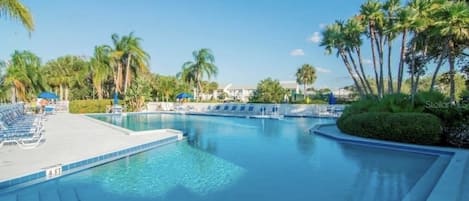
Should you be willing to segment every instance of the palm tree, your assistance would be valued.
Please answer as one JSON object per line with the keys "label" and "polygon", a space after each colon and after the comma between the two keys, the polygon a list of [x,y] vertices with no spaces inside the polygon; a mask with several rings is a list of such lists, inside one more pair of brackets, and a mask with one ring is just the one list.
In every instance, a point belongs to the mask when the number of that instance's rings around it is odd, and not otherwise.
{"label": "palm tree", "polygon": [[94,50],[94,55],[92,59],[91,57],[90,65],[92,80],[93,85],[96,90],[96,93],[98,97],[98,99],[102,99],[104,91],[103,90],[103,82],[106,81],[111,74],[112,73],[112,69],[110,65],[110,54],[112,50],[110,49],[106,46],[96,46]]}
{"label": "palm tree", "polygon": [[213,54],[211,50],[206,48],[204,48],[197,51],[197,50],[193,52],[194,61],[188,61],[183,64],[182,69],[181,77],[194,81],[197,96],[201,97],[200,96],[199,92],[201,92],[201,82],[206,75],[209,80],[212,76],[216,76],[218,72],[218,67],[214,64],[215,60]]}
{"label": "palm tree", "polygon": [[47,62],[43,70],[47,79],[48,80],[52,80],[52,82],[59,86],[59,95],[61,100],[69,100],[69,92],[70,88],[76,85],[79,87],[84,85],[85,78],[88,76],[89,71],[88,62],[83,59],[83,58],[78,56],[66,55],[53,60]]}
{"label": "palm tree", "polygon": [[125,75],[124,89],[124,93],[126,93],[127,89],[130,84],[132,79],[131,75],[133,71],[136,76],[136,72],[140,72],[145,73],[149,72],[148,66],[149,66],[148,62],[150,57],[149,54],[144,51],[140,44],[141,38],[133,36],[133,31],[128,36],[124,36],[122,39],[126,44],[127,48],[124,55],[126,64]]}
{"label": "palm tree", "polygon": [[384,3],[383,8],[385,12],[385,31],[386,43],[388,47],[387,57],[388,83],[388,92],[389,94],[393,93],[394,89],[393,88],[393,81],[391,64],[392,44],[393,41],[396,37],[398,33],[394,28],[395,24],[395,20],[397,19],[397,14],[401,8],[399,0],[388,0]]}
{"label": "palm tree", "polygon": [[28,8],[22,4],[19,0],[4,0],[0,1],[0,12],[3,16],[7,16],[11,19],[17,20],[21,22],[23,25],[29,32],[34,31],[34,22],[31,14]]}
{"label": "palm tree", "polygon": [[[346,44],[346,51],[347,51],[356,73],[357,73],[358,77],[363,88],[365,94],[373,94],[373,91],[364,71],[363,63],[363,59],[361,53],[361,44],[362,46],[361,34],[365,32],[365,28],[357,17],[351,17],[346,23],[342,25]],[[358,61],[360,70],[357,69],[356,63],[352,54],[354,51],[358,57]]]}
{"label": "palm tree", "polygon": [[454,80],[455,70],[455,57],[463,51],[457,47],[458,42],[464,42],[469,40],[469,8],[467,4],[463,2],[447,2],[435,14],[439,20],[435,22],[438,32],[438,34],[444,38],[446,43],[445,49],[448,54],[448,58],[450,79],[450,98],[453,103],[456,99],[455,94],[455,84]]}
{"label": "palm tree", "polygon": [[[127,91],[127,88],[131,85],[132,75],[136,76],[140,73],[145,73],[149,72],[148,65],[149,67],[148,61],[150,57],[142,48],[140,42],[142,39],[133,35],[133,31],[129,35],[125,35],[121,37],[115,33],[111,36],[113,43],[113,50],[111,54],[111,63],[114,67],[114,74],[115,92],[122,92],[122,86],[124,91],[124,95]],[[122,68],[125,66],[125,69]]]}
{"label": "palm tree", "polygon": [[[363,22],[367,25],[368,29],[367,31],[369,36],[372,54],[372,60],[374,69],[375,77],[375,81],[377,86],[378,92],[378,96],[382,97],[384,89],[383,80],[383,50],[382,45],[383,47],[383,41],[382,32],[384,24],[384,14],[381,9],[383,5],[379,1],[375,0],[368,0],[365,4],[361,5],[360,13],[363,19]],[[379,77],[378,74],[378,70],[376,60],[376,50],[379,58],[380,69],[379,67]],[[376,47],[374,46],[376,42]]]}
{"label": "palm tree", "polygon": [[404,7],[404,8],[398,11],[395,23],[391,28],[392,30],[391,31],[401,32],[401,44],[399,62],[398,66],[397,83],[397,88],[396,92],[401,93],[403,79],[404,71],[404,65],[406,58],[406,54],[407,46],[406,48],[407,42],[407,37],[409,28],[410,29],[413,19],[411,16],[414,16],[410,13],[412,13],[411,9],[408,7]]}
{"label": "palm tree", "polygon": [[418,86],[418,81],[421,74],[419,69],[417,67],[419,62],[420,56],[417,54],[419,50],[422,50],[420,54],[422,54],[421,56],[425,58],[428,45],[428,35],[427,30],[432,23],[431,18],[432,10],[436,2],[432,0],[414,0],[409,2],[408,6],[411,11],[410,19],[412,19],[410,25],[409,30],[413,33],[413,37],[410,43],[411,47],[409,53],[410,58],[408,58],[411,78],[411,98],[413,103],[414,97],[417,92]]}
{"label": "palm tree", "polygon": [[358,81],[358,73],[353,69],[351,65],[348,57],[346,53],[346,46],[347,42],[344,33],[343,23],[339,22],[335,22],[335,23],[328,25],[322,33],[322,39],[319,46],[324,46],[327,54],[331,54],[333,49],[337,49],[337,56],[340,56],[353,81],[356,88],[360,95],[360,97],[364,95],[362,87]]}
{"label": "palm tree", "polygon": [[306,85],[310,85],[313,84],[316,79],[316,71],[314,67],[312,65],[308,64],[303,64],[301,68],[298,69],[296,74],[295,75],[297,79],[297,83],[299,84],[303,84],[304,91],[303,89],[304,100],[306,97]]}
{"label": "palm tree", "polygon": [[16,102],[18,97],[22,101],[28,101],[36,95],[41,91],[45,90],[44,80],[40,72],[40,68],[41,64],[40,59],[36,55],[31,52],[27,51],[15,51],[12,56],[11,61],[8,62],[7,72],[5,78],[5,85],[11,86],[12,97],[12,102]]}

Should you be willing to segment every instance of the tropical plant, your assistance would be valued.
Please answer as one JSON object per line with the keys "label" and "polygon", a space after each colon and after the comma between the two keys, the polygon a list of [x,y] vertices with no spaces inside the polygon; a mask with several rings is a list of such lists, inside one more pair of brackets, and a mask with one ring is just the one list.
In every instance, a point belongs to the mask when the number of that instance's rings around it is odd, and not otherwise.
{"label": "tropical plant", "polygon": [[435,22],[437,33],[440,36],[444,39],[446,43],[445,48],[445,52],[447,52],[448,57],[450,80],[450,97],[452,102],[456,101],[454,76],[456,72],[455,67],[455,57],[464,51],[457,44],[462,43],[469,41],[469,7],[466,3],[462,2],[455,2],[451,1],[446,3],[434,13],[438,20]]}
{"label": "tropical plant", "polygon": [[202,82],[205,75],[209,80],[212,76],[216,76],[218,72],[218,67],[214,63],[215,59],[211,50],[204,48],[203,49],[197,50],[193,52],[194,61],[189,61],[184,63],[182,67],[182,71],[178,75],[181,79],[185,81],[191,85],[195,85],[195,91],[196,96],[201,97],[202,87]]}
{"label": "tropical plant", "polygon": [[145,104],[145,101],[150,99],[151,95],[151,89],[148,80],[142,77],[138,77],[135,81],[135,82],[129,89],[125,95],[125,102],[127,110],[128,111],[140,111],[144,108]]}
{"label": "tropical plant", "polygon": [[343,23],[337,20],[335,23],[328,25],[322,33],[323,36],[319,46],[324,46],[327,54],[331,54],[334,49],[337,50],[337,56],[340,56],[346,68],[352,79],[357,90],[361,96],[365,95],[363,88],[359,81],[358,72],[351,66],[347,52],[347,40],[345,36]]}
{"label": "tropical plant", "polygon": [[259,82],[256,89],[253,94],[254,95],[250,97],[250,102],[267,103],[279,103],[283,101],[285,96],[288,92],[279,84],[281,83],[277,80],[273,80],[272,78],[268,78]]}
{"label": "tropical plant", "polygon": [[33,18],[28,8],[22,4],[19,0],[3,0],[1,1],[0,2],[0,10],[1,16],[7,16],[8,18],[20,21],[26,29],[30,32],[34,30],[34,23]]}
{"label": "tropical plant", "polygon": [[113,67],[114,80],[115,88],[115,92],[122,92],[122,88],[125,95],[127,89],[131,84],[132,77],[138,77],[139,74],[144,74],[149,72],[148,63],[150,57],[149,54],[144,51],[140,43],[142,39],[133,35],[133,31],[129,35],[125,35],[121,37],[115,33],[111,36],[113,44],[112,51],[110,55],[111,59],[111,64]]}
{"label": "tropical plant", "polygon": [[104,94],[103,85],[104,81],[108,80],[108,79],[112,74],[112,69],[110,65],[110,57],[111,49],[106,46],[96,46],[94,50],[94,54],[90,62],[90,67],[93,86],[96,90],[96,93],[98,97],[98,99],[102,99]]}
{"label": "tropical plant", "polygon": [[298,84],[302,84],[303,86],[303,90],[304,100],[306,97],[306,86],[309,85],[313,84],[316,79],[316,71],[314,67],[312,65],[308,64],[303,64],[301,68],[298,69],[295,75],[297,79],[296,80]]}
{"label": "tropical plant", "polygon": [[8,63],[7,70],[4,82],[6,86],[10,86],[12,94],[11,96],[12,102],[16,102],[18,99],[22,101],[29,101],[33,99],[38,93],[46,89],[46,84],[45,86],[44,80],[40,72],[41,63],[40,59],[36,55],[31,52],[27,51],[15,51],[12,55],[11,59]]}
{"label": "tropical plant", "polygon": [[72,87],[75,91],[84,88],[87,84],[89,73],[89,63],[83,58],[79,56],[67,55],[58,58],[47,62],[42,70],[42,72],[51,87],[54,88],[56,93],[58,92],[58,94],[61,100],[69,100],[70,94],[70,90]]}
{"label": "tropical plant", "polygon": [[[384,23],[384,14],[382,10],[383,4],[376,0],[369,0],[362,5],[361,4],[360,12],[360,16],[364,24],[368,27],[366,33],[370,40],[371,50],[372,56],[372,60],[375,76],[375,80],[378,91],[378,96],[382,97],[384,91],[383,80],[383,47],[384,39],[383,35]],[[376,62],[376,54],[378,54],[379,62],[379,70]]]}

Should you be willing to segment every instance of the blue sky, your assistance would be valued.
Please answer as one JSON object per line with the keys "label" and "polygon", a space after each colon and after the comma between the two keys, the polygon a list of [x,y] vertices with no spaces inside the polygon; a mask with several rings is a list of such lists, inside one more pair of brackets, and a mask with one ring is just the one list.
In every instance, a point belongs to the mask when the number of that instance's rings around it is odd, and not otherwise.
{"label": "blue sky", "polygon": [[314,86],[320,88],[324,87],[335,88],[347,85],[352,83],[341,61],[334,55],[325,55],[324,49],[310,39],[316,39],[323,26],[337,19],[346,19],[359,11],[360,0],[332,0],[324,1],[302,0],[277,1],[271,0],[137,0],[133,1],[123,0],[62,0],[48,1],[22,0],[24,4],[30,8],[36,23],[36,29],[30,36],[20,24],[4,18],[0,20],[0,27],[4,27],[0,33],[0,59],[7,60],[14,50],[31,50],[45,61],[68,54],[91,56],[95,45],[111,44],[110,36],[114,33],[122,35],[132,32],[143,39],[142,46],[151,56],[151,66],[152,72],[165,75],[174,75],[179,72],[183,63],[192,59],[192,51],[202,48],[210,48],[214,53],[219,72],[215,80],[221,84],[252,85],[265,78],[270,77],[281,80],[294,80],[295,71],[306,62],[318,68],[318,78]]}

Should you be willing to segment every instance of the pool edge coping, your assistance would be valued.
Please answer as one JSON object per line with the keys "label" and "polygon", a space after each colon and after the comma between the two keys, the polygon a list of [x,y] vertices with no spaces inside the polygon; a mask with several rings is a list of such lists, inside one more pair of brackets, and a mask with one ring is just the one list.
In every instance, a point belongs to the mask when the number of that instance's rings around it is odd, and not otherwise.
{"label": "pool edge coping", "polygon": [[62,172],[59,176],[55,176],[48,178],[46,172],[48,167],[42,167],[41,170],[34,171],[17,176],[0,180],[0,195],[4,194],[33,185],[68,175],[110,162],[156,148],[165,145],[177,142],[183,139],[183,135],[182,131],[171,129],[156,129],[154,130],[150,130],[134,132],[128,135],[135,135],[144,134],[147,132],[166,132],[174,134],[162,138],[138,144],[134,145],[131,145],[114,150],[101,153],[82,159],[66,163],[67,164],[57,164],[50,167],[60,166]]}
{"label": "pool edge coping", "polygon": [[[439,201],[443,200],[450,201],[458,201],[460,193],[462,189],[461,185],[463,181],[465,167],[469,164],[469,151],[465,150],[461,150],[454,148],[442,147],[438,147],[423,145],[408,144],[396,142],[385,141],[354,136],[341,133],[329,133],[319,130],[323,127],[330,126],[336,126],[336,123],[328,123],[324,124],[317,124],[309,129],[309,134],[314,133],[327,138],[335,140],[339,142],[357,144],[364,146],[385,148],[393,150],[404,151],[408,151],[416,153],[434,155],[440,157],[443,155],[447,155],[451,157],[448,163],[432,188],[426,199],[428,201]],[[417,182],[407,193],[403,198],[404,200],[411,199],[412,196],[407,195],[415,188],[415,186],[428,170],[430,170],[434,163],[432,164]]]}

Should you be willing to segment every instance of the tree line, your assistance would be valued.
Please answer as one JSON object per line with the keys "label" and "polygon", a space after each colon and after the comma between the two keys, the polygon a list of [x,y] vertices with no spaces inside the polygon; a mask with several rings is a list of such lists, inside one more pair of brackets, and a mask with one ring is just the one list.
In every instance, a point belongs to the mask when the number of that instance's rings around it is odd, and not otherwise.
{"label": "tree line", "polygon": [[[383,94],[402,93],[405,71],[409,75],[410,85],[410,93],[412,97],[417,93],[422,78],[428,71],[428,65],[434,65],[435,69],[431,74],[431,82],[427,90],[439,90],[437,86],[437,78],[441,73],[443,65],[448,67],[446,73],[449,84],[449,96],[452,102],[457,101],[455,79],[458,70],[463,71],[468,68],[467,55],[469,35],[469,5],[464,1],[428,0],[412,0],[403,6],[399,0],[387,0],[383,2],[376,0],[369,0],[360,6],[359,13],[346,20],[340,20],[328,25],[322,33],[322,39],[320,46],[325,47],[327,54],[335,51],[337,56],[342,60],[353,81],[355,88],[361,96],[372,95],[382,99]],[[371,53],[372,75],[368,76],[364,61],[363,49],[367,44]],[[393,63],[393,58],[394,49],[393,44],[399,44],[397,65]]]}

